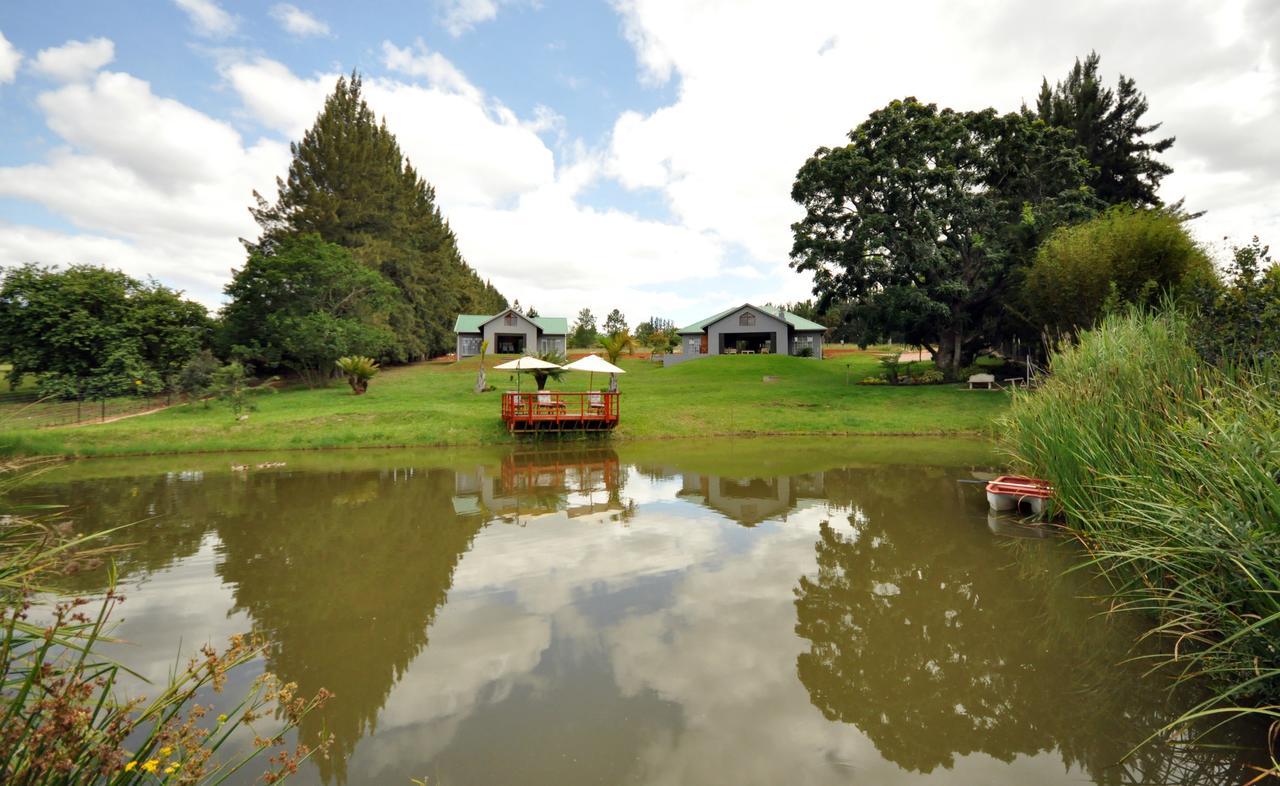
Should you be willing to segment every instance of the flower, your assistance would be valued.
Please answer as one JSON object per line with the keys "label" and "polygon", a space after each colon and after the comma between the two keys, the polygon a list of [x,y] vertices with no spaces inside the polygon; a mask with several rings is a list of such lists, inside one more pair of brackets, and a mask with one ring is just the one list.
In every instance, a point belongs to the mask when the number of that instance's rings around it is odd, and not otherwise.
{"label": "flower", "polygon": [[167,766],[164,771],[164,774],[169,775],[175,773],[179,768],[179,764],[175,762]]}
{"label": "flower", "polygon": [[151,759],[141,765],[143,770],[150,773],[156,773],[160,762],[156,759]]}
{"label": "flower", "polygon": [[133,771],[137,766],[138,762],[136,761],[129,761],[124,767],[124,771],[129,772]]}
{"label": "flower", "polygon": [[173,750],[171,746],[165,746],[159,749],[159,754],[163,757],[167,757],[171,754]]}
{"label": "flower", "polygon": [[225,714],[220,714],[217,718],[218,723],[220,724],[224,723],[228,720],[228,716]]}

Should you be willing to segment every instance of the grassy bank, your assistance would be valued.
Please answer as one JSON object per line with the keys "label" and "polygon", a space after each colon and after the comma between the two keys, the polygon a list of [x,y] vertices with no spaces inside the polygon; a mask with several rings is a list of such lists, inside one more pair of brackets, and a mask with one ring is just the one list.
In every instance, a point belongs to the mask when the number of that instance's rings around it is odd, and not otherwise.
{"label": "grassy bank", "polygon": [[[711,357],[664,369],[646,361],[623,358],[621,425],[615,436],[620,440],[764,434],[983,434],[1008,405],[1008,394],[964,390],[958,385],[905,387],[859,386],[854,383],[879,369],[873,355],[824,361],[778,356]],[[0,436],[0,452],[36,454],[87,455],[352,447],[502,444],[511,441],[499,419],[499,393],[474,394],[472,390],[479,361],[471,359],[455,364],[434,363],[389,369],[375,378],[367,394],[356,398],[345,385],[312,390],[296,387],[253,399],[256,408],[245,422],[236,422],[225,405],[183,405],[153,414],[108,423],[65,428],[13,430]],[[572,373],[548,384],[548,390],[585,390],[589,379],[586,374]],[[500,390],[515,389],[514,376],[490,370],[488,380]],[[608,381],[597,374],[594,387],[602,387]],[[533,379],[526,377],[521,384],[531,389]]]}
{"label": "grassy bank", "polygon": [[1007,446],[1029,471],[1051,480],[1068,521],[1112,583],[1119,607],[1149,614],[1155,622],[1150,635],[1164,639],[1164,652],[1182,678],[1199,680],[1213,688],[1214,697],[1183,718],[1258,714],[1269,720],[1280,720],[1280,473],[1280,376],[1274,370],[1229,376],[1200,362],[1193,350],[1181,316],[1115,316],[1052,359],[1052,377],[1039,392],[1017,398],[1007,419]]}

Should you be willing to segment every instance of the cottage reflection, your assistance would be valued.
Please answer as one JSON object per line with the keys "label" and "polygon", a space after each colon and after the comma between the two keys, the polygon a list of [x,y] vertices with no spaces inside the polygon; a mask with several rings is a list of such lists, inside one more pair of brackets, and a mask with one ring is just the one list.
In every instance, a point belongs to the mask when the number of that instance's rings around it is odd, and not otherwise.
{"label": "cottage reflection", "polygon": [[614,450],[607,448],[574,450],[517,451],[505,455],[497,467],[482,464],[456,473],[453,507],[458,515],[479,517],[485,521],[500,520],[505,522],[526,524],[542,516],[563,513],[571,518],[595,518],[615,521],[630,519],[635,506],[623,501],[622,493],[626,474]]}
{"label": "cottage reflection", "polygon": [[823,499],[823,473],[770,477],[733,477],[687,473],[681,473],[682,485],[678,495],[681,499],[713,509],[745,526],[754,526],[768,519],[786,520],[787,514],[796,508],[803,499]]}

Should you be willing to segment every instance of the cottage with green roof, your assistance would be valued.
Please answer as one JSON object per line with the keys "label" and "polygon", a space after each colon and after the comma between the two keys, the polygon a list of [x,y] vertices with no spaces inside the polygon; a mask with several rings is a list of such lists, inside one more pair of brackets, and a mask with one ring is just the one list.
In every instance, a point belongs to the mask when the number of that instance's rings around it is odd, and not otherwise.
{"label": "cottage with green roof", "polygon": [[676,331],[681,337],[682,350],[685,356],[736,354],[782,354],[812,357],[819,360],[822,356],[823,326],[776,307],[758,307],[748,303],[725,311]]}
{"label": "cottage with green roof", "polygon": [[556,353],[565,354],[567,345],[568,319],[560,317],[529,317],[511,308],[494,316],[461,314],[455,321],[456,345],[456,357],[459,359],[480,354],[481,341],[488,341],[489,351],[494,354],[510,354],[514,355]]}

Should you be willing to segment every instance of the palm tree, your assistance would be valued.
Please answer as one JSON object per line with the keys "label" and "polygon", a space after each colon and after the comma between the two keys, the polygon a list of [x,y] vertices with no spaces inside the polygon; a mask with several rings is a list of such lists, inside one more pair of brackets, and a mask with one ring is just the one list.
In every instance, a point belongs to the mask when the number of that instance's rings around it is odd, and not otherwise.
{"label": "palm tree", "polygon": [[616,364],[623,351],[630,353],[635,351],[635,340],[626,329],[600,338],[599,342],[609,362]]}

